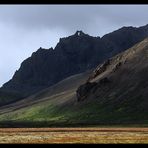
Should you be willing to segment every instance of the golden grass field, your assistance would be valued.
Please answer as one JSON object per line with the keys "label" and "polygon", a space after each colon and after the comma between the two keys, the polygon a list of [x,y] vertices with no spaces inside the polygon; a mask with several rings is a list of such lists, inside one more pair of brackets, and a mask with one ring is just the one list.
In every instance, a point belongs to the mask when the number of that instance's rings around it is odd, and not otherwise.
{"label": "golden grass field", "polygon": [[80,143],[85,144],[90,143],[95,144],[100,143],[107,144],[111,143],[115,144],[122,143],[148,143],[148,128],[1,128],[0,131],[0,143],[39,143],[44,144],[48,143],[51,144],[56,143],[54,144],[67,143]]}

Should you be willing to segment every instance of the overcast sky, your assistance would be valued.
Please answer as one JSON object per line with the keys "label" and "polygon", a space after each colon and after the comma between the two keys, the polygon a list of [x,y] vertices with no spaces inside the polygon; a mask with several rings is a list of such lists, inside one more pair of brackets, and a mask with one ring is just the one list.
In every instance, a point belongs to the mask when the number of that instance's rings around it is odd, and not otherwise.
{"label": "overcast sky", "polygon": [[15,71],[19,68],[22,61],[28,57],[35,51],[40,47],[46,48],[55,47],[60,37],[68,36],[74,34],[76,30],[80,30],[93,36],[102,36],[107,33],[111,32],[123,26],[133,26],[137,27],[142,26],[148,24],[148,5],[0,5],[0,86],[4,83],[11,79]]}

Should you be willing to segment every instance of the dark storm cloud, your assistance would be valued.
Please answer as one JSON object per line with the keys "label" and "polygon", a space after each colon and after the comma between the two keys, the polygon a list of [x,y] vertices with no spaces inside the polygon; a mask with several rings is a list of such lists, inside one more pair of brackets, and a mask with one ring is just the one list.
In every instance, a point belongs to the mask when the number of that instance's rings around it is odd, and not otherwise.
{"label": "dark storm cloud", "polygon": [[0,85],[9,80],[13,75],[16,69],[18,69],[22,61],[31,55],[31,53],[35,51],[40,47],[49,48],[56,45],[60,37],[64,37],[73,34],[77,30],[82,30],[87,33],[94,36],[101,36],[112,31],[117,29],[123,26],[139,26],[144,25],[148,23],[148,5],[0,5],[0,56],[1,54],[0,63]]}

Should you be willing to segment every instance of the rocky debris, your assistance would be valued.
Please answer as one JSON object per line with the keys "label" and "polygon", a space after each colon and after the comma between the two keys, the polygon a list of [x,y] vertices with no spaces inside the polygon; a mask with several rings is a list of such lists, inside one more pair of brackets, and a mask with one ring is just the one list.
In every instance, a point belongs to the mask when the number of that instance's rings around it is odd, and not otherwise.
{"label": "rocky debris", "polygon": [[110,63],[110,59],[109,59],[106,61],[98,67],[96,69],[94,72],[94,77],[95,77],[104,72],[107,68]]}
{"label": "rocky debris", "polygon": [[85,100],[92,90],[95,90],[95,87],[98,86],[98,87],[104,85],[108,84],[112,81],[108,80],[110,79],[106,77],[104,78],[102,78],[98,83],[96,82],[91,82],[87,81],[87,82],[79,87],[76,92],[77,96],[77,100],[78,102],[81,101]]}
{"label": "rocky debris", "polygon": [[90,91],[98,84],[95,82],[90,83],[92,82],[90,82],[88,82],[84,84],[79,87],[76,92],[77,94],[77,100],[78,102],[84,100],[85,100],[85,99],[87,96],[88,93],[89,95]]}
{"label": "rocky debris", "polygon": [[108,60],[104,62],[104,63],[100,65],[94,70],[92,74],[89,78],[88,81],[89,81],[93,79],[105,71],[110,64],[110,59],[108,59]]}
{"label": "rocky debris", "polygon": [[120,63],[117,63],[113,69],[113,73],[114,72],[119,69],[119,68],[122,64],[122,62],[118,62]]}

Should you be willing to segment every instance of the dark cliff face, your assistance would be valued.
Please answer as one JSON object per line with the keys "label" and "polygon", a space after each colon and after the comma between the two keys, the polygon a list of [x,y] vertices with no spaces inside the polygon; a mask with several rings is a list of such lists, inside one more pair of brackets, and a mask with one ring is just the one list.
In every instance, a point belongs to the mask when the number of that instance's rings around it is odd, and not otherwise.
{"label": "dark cliff face", "polygon": [[124,27],[118,30],[104,36],[102,38],[98,37],[93,37],[86,34],[81,31],[77,31],[74,35],[64,38],[61,38],[55,49],[49,48],[51,49],[43,49],[41,48],[32,54],[32,56],[25,60],[21,65],[20,70],[16,71],[13,77],[10,81],[3,85],[2,89],[9,91],[14,91],[18,92],[27,96],[47,87],[51,86],[56,83],[71,75],[83,72],[87,70],[95,67],[102,62],[116,54],[129,48],[146,37],[148,36],[148,26],[144,26],[139,28],[129,27]]}

